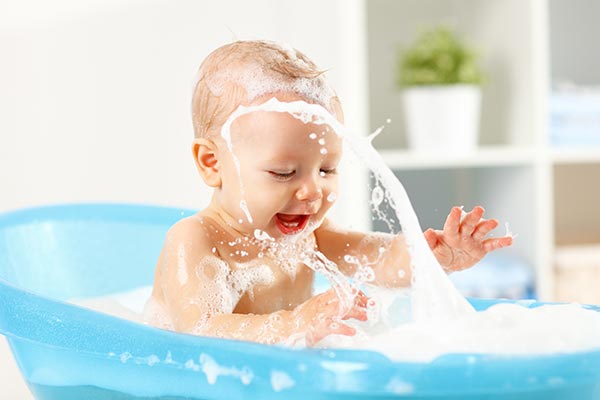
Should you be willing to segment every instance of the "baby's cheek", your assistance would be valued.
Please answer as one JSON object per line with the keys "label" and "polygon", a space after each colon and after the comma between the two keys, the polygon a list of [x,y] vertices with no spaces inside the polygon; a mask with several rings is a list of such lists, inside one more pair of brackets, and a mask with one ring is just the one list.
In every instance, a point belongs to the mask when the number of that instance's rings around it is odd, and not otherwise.
{"label": "baby's cheek", "polygon": [[331,207],[335,202],[337,199],[337,191],[331,191],[325,194],[325,206]]}

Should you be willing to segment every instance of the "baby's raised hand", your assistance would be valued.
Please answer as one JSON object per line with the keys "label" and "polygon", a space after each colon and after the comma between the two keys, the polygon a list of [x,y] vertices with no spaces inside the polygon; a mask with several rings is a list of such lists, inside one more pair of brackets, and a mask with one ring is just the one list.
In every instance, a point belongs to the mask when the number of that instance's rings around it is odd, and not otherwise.
{"label": "baby's raised hand", "polygon": [[333,288],[329,290],[313,297],[300,305],[293,310],[291,314],[291,335],[301,333],[306,335],[306,342],[307,346],[311,346],[330,334],[338,334],[352,336],[356,333],[355,329],[341,322],[352,318],[363,321],[367,320],[366,306],[368,298],[363,292],[358,291],[354,299],[353,305],[346,311],[337,294]]}
{"label": "baby's raised hand", "polygon": [[479,261],[488,253],[494,250],[508,246],[512,244],[512,237],[508,236],[496,238],[486,238],[487,234],[498,226],[498,221],[494,219],[483,219],[484,209],[477,205],[472,211],[468,213],[461,219],[462,211],[461,207],[453,207],[446,221],[442,231],[438,230],[428,229],[424,234],[429,245],[441,266],[448,272],[461,270],[471,267]]}

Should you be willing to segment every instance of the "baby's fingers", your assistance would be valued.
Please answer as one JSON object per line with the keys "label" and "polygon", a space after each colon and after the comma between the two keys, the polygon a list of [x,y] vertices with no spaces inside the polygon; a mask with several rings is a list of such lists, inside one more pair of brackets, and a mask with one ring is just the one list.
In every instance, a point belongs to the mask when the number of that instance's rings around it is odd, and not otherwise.
{"label": "baby's fingers", "polygon": [[484,248],[486,252],[488,252],[512,245],[513,239],[510,235],[505,237],[499,238],[491,238],[484,241],[483,244]]}
{"label": "baby's fingers", "polygon": [[359,291],[356,296],[354,300],[354,304],[352,308],[341,318],[345,320],[352,318],[362,321],[366,321],[367,319],[366,306],[367,308],[368,297],[361,291]]}
{"label": "baby's fingers", "polygon": [[453,207],[450,212],[445,222],[443,230],[445,234],[446,233],[453,234],[458,233],[459,229],[461,216],[462,214],[462,209],[459,207]]}
{"label": "baby's fingers", "polygon": [[438,233],[434,230],[431,228],[424,232],[424,236],[428,244],[431,249],[435,249],[437,247],[438,241]]}
{"label": "baby's fingers", "polygon": [[480,240],[484,238],[489,232],[497,227],[499,223],[497,219],[492,219],[490,220],[485,220],[479,223],[476,227],[472,235],[472,237],[476,240]]}
{"label": "baby's fingers", "polygon": [[460,224],[459,232],[463,237],[470,236],[481,219],[484,213],[484,209],[479,206],[475,206],[473,210],[465,215]]}
{"label": "baby's fingers", "polygon": [[367,306],[368,298],[365,294],[364,292],[360,291],[359,290],[354,300],[355,307],[356,306],[364,308]]}
{"label": "baby's fingers", "polygon": [[365,307],[354,306],[348,313],[346,313],[342,318],[343,320],[347,320],[351,318],[356,319],[362,321],[366,321],[368,317],[367,316],[367,312]]}
{"label": "baby's fingers", "polygon": [[308,346],[312,346],[320,341],[324,338],[332,334],[336,334],[348,336],[353,336],[356,334],[356,330],[349,326],[337,321],[331,321],[326,325],[322,325],[319,327],[314,327],[306,332],[306,338]]}
{"label": "baby's fingers", "polygon": [[329,325],[329,329],[328,334],[337,334],[349,336],[353,336],[356,334],[356,330],[353,328],[347,325],[340,322],[336,322],[334,321]]}

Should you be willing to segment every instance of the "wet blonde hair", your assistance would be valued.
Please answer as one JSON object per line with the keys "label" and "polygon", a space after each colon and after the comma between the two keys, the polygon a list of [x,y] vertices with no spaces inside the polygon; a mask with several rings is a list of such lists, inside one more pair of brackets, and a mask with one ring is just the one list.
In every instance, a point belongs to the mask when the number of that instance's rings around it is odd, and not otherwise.
{"label": "wet blonde hair", "polygon": [[324,71],[319,69],[314,62],[302,53],[288,46],[268,41],[236,41],[214,50],[203,62],[199,68],[192,100],[192,115],[195,137],[197,138],[220,134],[220,129],[230,114],[240,105],[247,105],[257,98],[271,93],[282,92],[293,92],[309,102],[320,104],[341,120],[341,106],[337,96],[324,77]]}

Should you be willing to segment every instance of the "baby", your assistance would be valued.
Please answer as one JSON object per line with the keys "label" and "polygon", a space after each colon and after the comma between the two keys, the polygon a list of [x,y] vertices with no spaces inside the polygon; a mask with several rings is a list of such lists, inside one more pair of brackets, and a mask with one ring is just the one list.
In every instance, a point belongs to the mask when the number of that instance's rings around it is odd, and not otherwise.
{"label": "baby", "polygon": [[[344,322],[349,319],[366,320],[367,296],[355,289],[349,296],[355,301],[345,302],[334,288],[315,296],[312,292],[315,269],[337,271],[351,278],[357,271],[356,258],[371,260],[372,284],[387,287],[409,286],[411,278],[410,255],[402,235],[353,232],[335,226],[326,216],[333,204],[338,190],[337,170],[342,154],[342,140],[330,125],[318,124],[316,120],[302,121],[289,113],[264,110],[243,113],[232,121],[227,121],[234,111],[272,101],[288,103],[297,102],[321,106],[342,124],[343,116],[340,101],[315,64],[302,53],[291,48],[265,41],[239,41],[219,48],[211,53],[200,66],[192,103],[192,111],[195,136],[192,147],[194,161],[204,182],[214,190],[210,205],[193,216],[180,220],[168,232],[156,269],[153,291],[145,311],[147,321],[155,326],[186,333],[270,343],[290,343],[299,340],[310,346],[331,334],[354,335],[356,330]],[[439,263],[449,272],[474,266],[486,253],[512,244],[512,237],[485,238],[498,225],[498,221],[482,219],[484,211],[480,206],[463,216],[460,207],[451,210],[442,231],[428,229],[424,235]]]}

